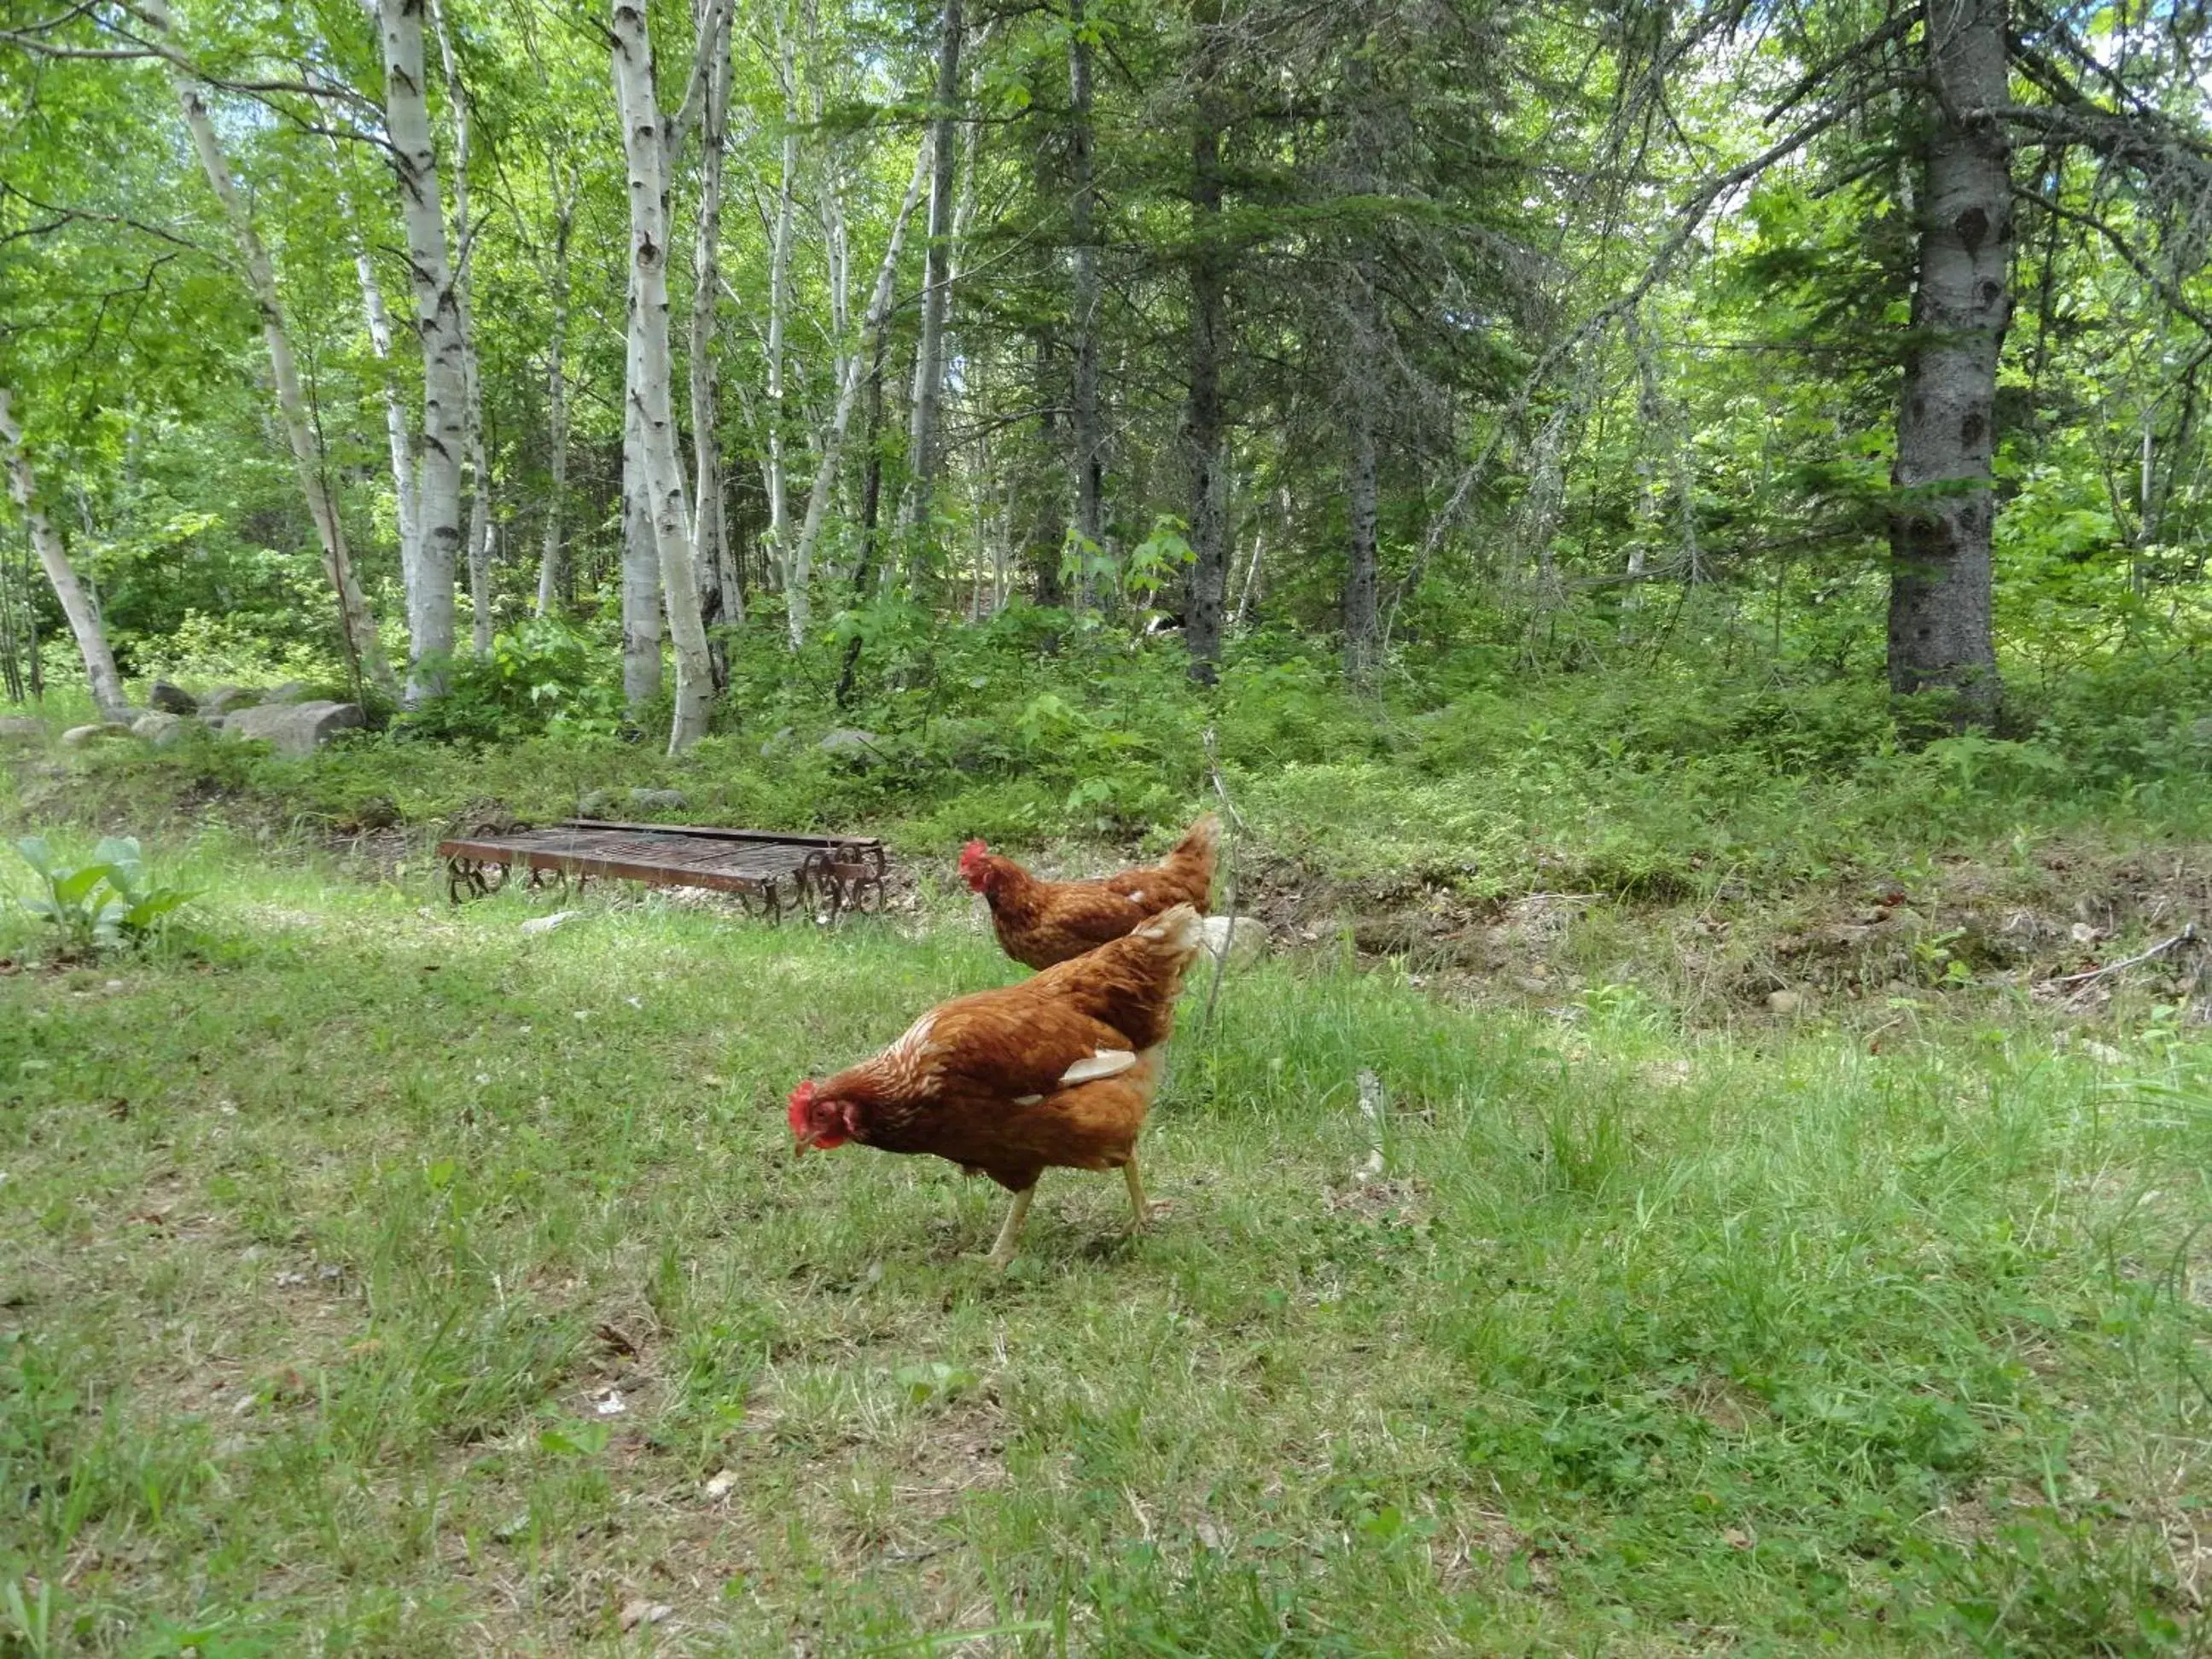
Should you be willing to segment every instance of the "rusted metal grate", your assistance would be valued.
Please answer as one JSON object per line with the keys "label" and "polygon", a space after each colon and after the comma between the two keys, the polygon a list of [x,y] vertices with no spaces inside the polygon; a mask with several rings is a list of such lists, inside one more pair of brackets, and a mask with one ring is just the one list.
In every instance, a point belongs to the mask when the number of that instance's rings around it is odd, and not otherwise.
{"label": "rusted metal grate", "polygon": [[453,837],[440,842],[438,854],[447,861],[449,897],[455,902],[498,890],[514,869],[525,870],[530,888],[612,878],[663,886],[689,886],[732,893],[774,921],[788,902],[826,906],[833,916],[847,909],[882,908],[888,860],[879,839],[811,836],[700,826],[671,826],[580,819],[546,826]]}

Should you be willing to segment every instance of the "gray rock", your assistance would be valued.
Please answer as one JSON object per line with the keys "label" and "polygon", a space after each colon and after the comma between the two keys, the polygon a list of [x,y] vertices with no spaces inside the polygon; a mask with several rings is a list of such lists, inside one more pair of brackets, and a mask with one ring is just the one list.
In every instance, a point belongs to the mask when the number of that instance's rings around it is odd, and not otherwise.
{"label": "gray rock", "polygon": [[308,700],[308,688],[303,682],[288,681],[258,693],[258,702],[264,706],[301,703]]}
{"label": "gray rock", "polygon": [[618,797],[613,790],[602,788],[591,791],[580,797],[577,805],[577,817],[586,818],[604,818],[615,810]]}
{"label": "gray rock", "polygon": [[23,742],[43,740],[46,735],[45,724],[38,720],[26,717],[0,717],[0,741]]}
{"label": "gray rock", "polygon": [[210,690],[198,699],[197,710],[203,717],[219,717],[238,708],[252,706],[258,700],[258,694],[237,685],[222,685]]}
{"label": "gray rock", "polygon": [[1206,945],[1212,952],[1231,962],[1243,962],[1263,952],[1268,943],[1267,929],[1255,917],[1241,915],[1237,916],[1206,916],[1202,921]]}
{"label": "gray rock", "polygon": [[882,741],[876,733],[858,728],[838,728],[827,734],[817,745],[823,751],[868,763],[882,759],[875,745]]}
{"label": "gray rock", "polygon": [[61,740],[64,746],[74,748],[86,747],[100,741],[131,735],[132,727],[129,725],[115,722],[102,722],[72,727],[64,732]]}
{"label": "gray rock", "polygon": [[1796,1014],[1803,1008],[1804,1000],[1801,994],[1787,989],[1778,989],[1769,994],[1765,1000],[1769,1010],[1778,1017],[1787,1018]]}
{"label": "gray rock", "polygon": [[643,811],[677,811],[684,809],[688,805],[688,799],[683,792],[676,790],[634,787],[628,792],[627,800],[633,808]]}
{"label": "gray rock", "polygon": [[149,688],[148,702],[154,711],[176,715],[189,715],[197,713],[198,706],[191,695],[170,682],[156,678]]}
{"label": "gray rock", "polygon": [[169,748],[183,739],[190,721],[178,714],[158,709],[140,716],[131,727],[132,732],[156,750]]}
{"label": "gray rock", "polygon": [[266,740],[282,754],[300,757],[311,755],[340,730],[361,728],[364,724],[364,714],[357,704],[325,702],[260,705],[226,715],[221,728],[225,738]]}
{"label": "gray rock", "polygon": [[794,728],[787,726],[780,729],[769,739],[761,745],[760,752],[763,758],[774,758],[788,749],[795,735]]}

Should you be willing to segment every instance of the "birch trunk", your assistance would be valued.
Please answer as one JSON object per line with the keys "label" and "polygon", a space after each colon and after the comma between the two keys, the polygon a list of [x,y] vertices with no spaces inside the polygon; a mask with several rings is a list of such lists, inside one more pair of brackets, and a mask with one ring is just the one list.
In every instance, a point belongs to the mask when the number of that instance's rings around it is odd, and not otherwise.
{"label": "birch trunk", "polygon": [[535,611],[540,617],[551,614],[569,598],[571,582],[562,538],[568,458],[568,428],[565,362],[569,303],[569,245],[573,225],[573,199],[563,198],[556,213],[548,349],[549,484]]}
{"label": "birch trunk", "polygon": [[94,702],[104,720],[125,724],[134,719],[98,611],[91,597],[69,562],[62,538],[39,503],[35,475],[23,447],[23,432],[11,409],[9,389],[0,386],[0,453],[4,455],[9,493],[25,519],[32,544],[53,588],[78,645]]}
{"label": "birch trunk", "polygon": [[956,167],[953,132],[959,96],[960,61],[964,26],[962,0],[945,0],[942,14],[939,67],[930,141],[932,168],[922,308],[908,434],[909,494],[904,520],[910,525],[926,526],[932,517],[932,497],[940,460],[939,414],[944,373],[944,338],[947,310]]}
{"label": "birch trunk", "polygon": [[633,723],[641,720],[648,705],[659,695],[663,681],[660,575],[658,549],[635,461],[639,447],[634,442],[626,446],[632,459],[627,465],[624,483],[621,589],[623,680],[626,710]]}
{"label": "birch trunk", "polygon": [[418,579],[420,526],[417,502],[415,448],[403,399],[392,372],[392,338],[389,314],[371,256],[365,245],[356,242],[356,264],[373,352],[385,374],[382,392],[388,447],[394,483],[398,534],[400,549],[403,580],[409,614],[412,616]]}
{"label": "birch trunk", "polygon": [[[307,407],[271,262],[234,180],[196,79],[173,58],[167,62],[170,77],[198,160],[237,245],[250,293],[259,315],[280,413],[299,484],[319,538],[325,569],[337,601],[344,648],[355,672],[395,701],[400,689],[377,634],[372,611],[355,575],[342,525],[324,469],[324,459]],[[147,0],[142,9],[146,20],[164,34],[171,28],[171,16],[163,0]]]}
{"label": "birch trunk", "polygon": [[810,587],[812,556],[836,486],[840,461],[866,368],[877,362],[881,337],[893,303],[897,265],[906,230],[928,168],[932,148],[927,139],[918,149],[913,175],[893,225],[863,325],[863,340],[848,359],[834,413],[824,438],[800,533],[783,571],[791,649],[800,649],[811,617]]}
{"label": "birch trunk", "polygon": [[455,641],[454,575],[462,542],[459,498],[465,400],[465,336],[447,252],[439,172],[426,99],[422,0],[379,0],[386,88],[386,123],[398,186],[423,363],[424,412],[417,499],[420,544],[417,589],[410,617],[410,659],[406,696],[410,705],[444,690],[442,663],[453,654]]}
{"label": "birch trunk", "polygon": [[669,747],[671,754],[682,752],[706,733],[712,693],[708,646],[699,606],[672,407],[669,320],[665,169],[672,146],[664,137],[664,118],[653,96],[651,48],[643,0],[615,0],[611,9],[614,77],[627,160],[633,285],[629,325],[630,387],[643,488],[659,558],[662,593],[675,657],[676,693]]}
{"label": "birch trunk", "polygon": [[789,299],[789,271],[799,153],[799,118],[794,66],[789,33],[779,19],[777,29],[784,106],[778,204],[773,234],[767,345],[766,483],[770,521],[768,533],[774,560],[781,567],[790,555],[788,498],[783,449],[785,423],[784,340]]}
{"label": "birch trunk", "polygon": [[478,659],[489,655],[493,631],[490,588],[491,514],[490,476],[485,448],[479,362],[474,340],[471,281],[474,227],[471,219],[468,176],[471,137],[471,107],[453,48],[441,3],[429,0],[441,58],[454,136],[452,239],[458,255],[454,275],[456,308],[461,335],[465,404],[464,422],[470,482],[465,540],[467,572],[471,601],[472,646]]}
{"label": "birch trunk", "polygon": [[1213,684],[1221,652],[1230,559],[1225,520],[1227,474],[1220,380],[1226,283],[1221,232],[1223,185],[1220,157],[1222,115],[1213,82],[1218,73],[1219,8],[1216,1],[1195,6],[1194,21],[1200,30],[1193,143],[1194,246],[1190,267],[1191,310],[1185,441],[1191,475],[1190,539],[1194,557],[1188,580],[1184,622],[1192,678],[1205,685]]}
{"label": "birch trunk", "polygon": [[1891,514],[1892,580],[1887,636],[1889,683],[1898,695],[1941,689],[1955,694],[1954,720],[1961,725],[1985,725],[1996,715],[2001,691],[1992,641],[1991,577],[1993,410],[2000,358],[2012,311],[2008,275],[2014,240],[2008,136],[1998,111],[2008,102],[2005,0],[1960,0],[1925,9],[1928,94],[1924,105],[1918,235],[1918,273],[1905,371],[1893,483],[1899,495]]}
{"label": "birch trunk", "polygon": [[[704,98],[702,136],[701,191],[695,229],[694,283],[689,334],[690,398],[693,426],[695,475],[692,562],[703,618],[710,613],[732,628],[743,622],[743,599],[728,558],[723,520],[723,483],[718,437],[714,350],[719,282],[717,264],[726,121],[731,76],[729,32],[726,27],[715,32]],[[727,669],[717,656],[710,659],[718,686],[726,686]]]}
{"label": "birch trunk", "polygon": [[[1072,331],[1073,364],[1073,440],[1077,531],[1092,552],[1103,546],[1103,453],[1099,402],[1098,326],[1101,289],[1094,226],[1095,211],[1092,148],[1091,45],[1087,30],[1085,0],[1069,0],[1069,65],[1071,102],[1069,162],[1071,170],[1070,228],[1073,264]],[[1088,591],[1087,580],[1079,588],[1079,598]]]}

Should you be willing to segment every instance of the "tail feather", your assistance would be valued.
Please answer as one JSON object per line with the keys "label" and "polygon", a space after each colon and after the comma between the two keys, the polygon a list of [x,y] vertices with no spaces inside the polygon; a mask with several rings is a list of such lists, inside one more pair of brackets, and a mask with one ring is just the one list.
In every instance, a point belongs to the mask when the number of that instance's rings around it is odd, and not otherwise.
{"label": "tail feather", "polygon": [[1134,936],[1159,943],[1187,963],[1206,942],[1205,923],[1198,910],[1189,903],[1179,903],[1168,908],[1134,931]]}
{"label": "tail feather", "polygon": [[1221,830],[1219,818],[1210,811],[1201,815],[1190,827],[1170,854],[1170,860],[1204,858],[1210,861],[1217,853]]}

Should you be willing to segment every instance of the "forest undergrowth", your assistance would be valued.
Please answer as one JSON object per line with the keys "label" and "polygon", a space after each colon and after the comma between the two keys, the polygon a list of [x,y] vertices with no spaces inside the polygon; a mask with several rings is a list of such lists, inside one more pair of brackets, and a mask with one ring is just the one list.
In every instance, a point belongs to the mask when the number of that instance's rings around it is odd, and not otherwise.
{"label": "forest undergrowth", "polygon": [[[1145,1155],[1166,1218],[1133,1241],[1109,1182],[1053,1174],[1012,1273],[982,1268],[997,1200],[947,1168],[859,1151],[792,1160],[783,1093],[891,1036],[931,1000],[1015,976],[945,869],[967,832],[1085,869],[1158,842],[1203,799],[1206,711],[1194,698],[1121,724],[1110,677],[1081,706],[1047,687],[908,730],[872,710],[871,759],[837,758],[780,713],[671,763],[610,737],[542,732],[468,745],[380,736],[299,763],[238,746],[3,750],[9,817],[78,852],[95,830],[145,834],[159,878],[198,894],[145,951],[72,959],[20,908],[0,907],[1,1652],[2188,1652],[2204,1642],[2212,1060],[2194,941],[2092,979],[2205,915],[2204,794],[2185,718],[2093,686],[2012,738],[1864,742],[1847,699],[1820,712],[1838,752],[1812,758],[1804,698],[1774,705],[1601,684],[1461,693],[1426,716],[1376,714],[1277,664],[1278,688],[1215,729],[1237,829],[1239,904],[1270,922],[1271,953],[1188,998]],[[453,823],[567,812],[585,791],[677,787],[687,818],[880,828],[908,872],[886,917],[774,929],[683,895],[501,896],[450,908],[426,842]],[[1160,798],[1084,795],[1086,769],[1117,787],[1157,765]],[[1006,759],[924,760],[989,731]]]}

